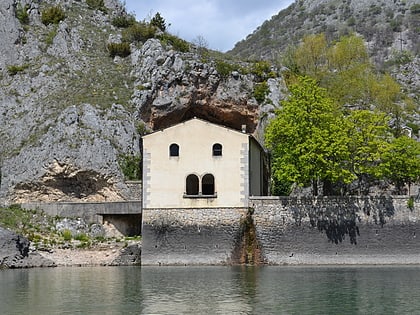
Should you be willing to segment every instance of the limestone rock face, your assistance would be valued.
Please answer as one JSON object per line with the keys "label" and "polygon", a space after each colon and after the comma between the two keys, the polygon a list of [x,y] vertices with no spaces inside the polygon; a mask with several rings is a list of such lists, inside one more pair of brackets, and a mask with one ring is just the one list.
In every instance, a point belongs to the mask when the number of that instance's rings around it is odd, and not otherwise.
{"label": "limestone rock face", "polygon": [[19,43],[22,33],[19,27],[18,21],[14,18],[15,6],[15,0],[4,0],[0,2],[0,18],[2,22],[0,24],[0,38],[2,39],[2,43],[0,46],[0,69],[4,70],[7,64],[12,64],[16,62],[17,58],[17,44]]}
{"label": "limestone rock face", "polygon": [[[260,116],[272,111],[282,97],[281,80],[277,79],[270,83],[270,94],[265,104],[258,104],[252,95],[256,82],[253,75],[236,72],[224,77],[217,72],[215,60],[205,60],[193,49],[187,53],[178,52],[169,44],[156,39],[131,44],[131,56],[111,58],[107,49],[107,43],[121,41],[123,30],[112,25],[113,16],[124,14],[125,9],[119,0],[105,0],[106,12],[89,8],[85,1],[75,0],[5,0],[0,2],[0,99],[0,204],[31,202],[78,201],[115,201],[130,199],[130,191],[118,162],[121,156],[140,155],[139,139],[143,132],[164,128],[196,116],[220,124],[240,130],[243,124],[247,126],[247,131],[259,135],[262,128]],[[60,4],[67,17],[58,24],[45,25],[40,21],[44,9]],[[17,17],[17,9],[25,6],[30,21],[24,26]]]}
{"label": "limestone rock face", "polygon": [[135,76],[137,89],[134,93],[133,101],[139,109],[141,118],[149,123],[152,129],[159,129],[167,127],[193,117],[199,117],[217,123],[240,130],[242,125],[246,125],[249,132],[254,132],[258,124],[259,105],[252,96],[255,80],[252,75],[232,74],[226,78],[222,78],[216,71],[214,63],[203,63],[197,55],[192,53],[183,54],[172,50],[166,50],[158,39],[149,39],[140,50],[133,54],[132,61],[134,66],[133,75]]}

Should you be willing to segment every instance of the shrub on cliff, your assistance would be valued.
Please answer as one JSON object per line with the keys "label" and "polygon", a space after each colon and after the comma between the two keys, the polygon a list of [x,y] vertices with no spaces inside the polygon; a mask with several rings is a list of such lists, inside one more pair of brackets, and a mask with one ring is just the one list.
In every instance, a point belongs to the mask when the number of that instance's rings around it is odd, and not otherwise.
{"label": "shrub on cliff", "polygon": [[121,42],[123,43],[109,43],[107,46],[108,51],[110,56],[113,58],[116,56],[122,57],[123,58],[128,56],[131,54],[130,45],[130,44],[126,42]]}
{"label": "shrub on cliff", "polygon": [[66,18],[66,16],[64,10],[59,6],[53,6],[42,11],[41,16],[41,20],[44,25],[54,24],[58,24],[58,23]]}
{"label": "shrub on cliff", "polygon": [[29,15],[27,11],[29,10],[30,6],[27,4],[23,5],[20,3],[17,5],[15,17],[19,20],[21,24],[25,25],[29,24]]}
{"label": "shrub on cliff", "polygon": [[243,73],[245,69],[243,69],[240,65],[231,63],[220,59],[218,60],[216,60],[216,70],[218,73],[222,78],[226,78],[230,76],[233,71],[237,71]]}
{"label": "shrub on cliff", "polygon": [[11,65],[7,66],[7,70],[9,74],[9,75],[13,76],[19,73],[24,71],[27,67],[28,69],[28,65],[24,64],[26,65]]}
{"label": "shrub on cliff", "polygon": [[268,85],[266,81],[264,81],[260,83],[257,83],[254,87],[253,95],[259,104],[263,103],[266,99],[266,98],[269,93],[269,89]]}
{"label": "shrub on cliff", "polygon": [[121,154],[118,159],[118,163],[123,174],[126,180],[140,180],[142,177],[141,158],[139,155],[127,154]]}
{"label": "shrub on cliff", "polygon": [[105,8],[104,0],[86,0],[86,2],[89,7],[90,8],[95,10],[99,10],[105,13],[108,11],[106,7]]}
{"label": "shrub on cliff", "polygon": [[130,15],[121,15],[113,18],[112,22],[111,22],[113,26],[121,28],[126,28],[131,26],[135,24],[135,22],[136,22],[134,17]]}
{"label": "shrub on cliff", "polygon": [[143,22],[137,22],[123,30],[122,35],[122,37],[123,41],[132,43],[137,42],[142,42],[148,40],[146,39],[154,38],[156,33],[156,28],[153,26],[147,23]]}
{"label": "shrub on cliff", "polygon": [[151,18],[150,24],[155,27],[156,27],[162,31],[163,32],[165,32],[167,28],[165,19],[163,18],[159,12],[158,11],[152,19]]}
{"label": "shrub on cliff", "polygon": [[190,46],[188,42],[174,35],[168,34],[170,33],[163,33],[159,38],[163,44],[170,45],[176,50],[182,52],[189,52],[190,48]]}

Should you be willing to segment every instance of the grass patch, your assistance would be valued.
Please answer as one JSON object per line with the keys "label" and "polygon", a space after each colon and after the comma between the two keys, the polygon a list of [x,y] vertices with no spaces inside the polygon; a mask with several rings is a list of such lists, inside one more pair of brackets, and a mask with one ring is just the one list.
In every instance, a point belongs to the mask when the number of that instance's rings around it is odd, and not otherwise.
{"label": "grass patch", "polygon": [[22,25],[28,25],[29,23],[29,16],[28,11],[30,7],[30,5],[28,4],[23,5],[20,3],[19,3],[16,8],[16,12],[15,15]]}
{"label": "grass patch", "polygon": [[89,8],[94,10],[98,10],[104,13],[107,13],[108,11],[109,10],[105,7],[104,0],[86,0],[86,2]]}
{"label": "grass patch", "polygon": [[123,43],[110,43],[107,45],[107,49],[109,53],[110,57],[115,58],[113,57],[118,56],[124,58],[130,55],[131,53],[130,44],[126,42],[121,42]]}
{"label": "grass patch", "polygon": [[66,16],[64,10],[59,6],[54,6],[46,9],[42,11],[41,16],[41,20],[44,25],[55,24],[60,24],[58,23],[66,18]]}
{"label": "grass patch", "polygon": [[22,72],[29,67],[27,64],[23,64],[25,65],[11,65],[7,66],[7,70],[9,74],[9,75],[13,76],[21,72]]}

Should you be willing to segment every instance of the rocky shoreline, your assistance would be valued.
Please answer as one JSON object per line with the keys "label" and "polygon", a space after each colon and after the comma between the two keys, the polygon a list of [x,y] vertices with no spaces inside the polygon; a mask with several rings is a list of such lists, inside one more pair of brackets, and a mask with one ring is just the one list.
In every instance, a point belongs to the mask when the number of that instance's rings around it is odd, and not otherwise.
{"label": "rocky shoreline", "polygon": [[0,269],[9,268],[15,269],[20,268],[48,267],[69,266],[116,266],[139,265],[141,256],[141,242],[137,241],[102,243],[89,248],[52,248],[44,250],[31,249],[29,240],[28,239],[9,230],[0,227]]}

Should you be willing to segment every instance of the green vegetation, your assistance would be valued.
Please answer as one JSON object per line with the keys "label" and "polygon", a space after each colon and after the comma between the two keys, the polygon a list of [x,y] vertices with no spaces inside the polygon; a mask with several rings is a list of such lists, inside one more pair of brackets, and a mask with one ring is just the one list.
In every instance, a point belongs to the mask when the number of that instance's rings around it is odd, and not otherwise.
{"label": "green vegetation", "polygon": [[238,64],[233,63],[223,60],[219,58],[219,59],[216,60],[216,70],[218,73],[222,78],[226,78],[230,76],[233,71],[237,71],[243,73],[243,71],[244,69]]}
{"label": "green vegetation", "polygon": [[141,158],[139,155],[129,154],[121,154],[118,159],[118,163],[123,174],[126,180],[140,180],[142,177]]}
{"label": "green vegetation", "polygon": [[57,27],[55,27],[46,35],[45,39],[45,43],[49,46],[53,44],[54,39],[57,34]]}
{"label": "green vegetation", "polygon": [[[359,193],[367,193],[366,189],[376,180],[385,180],[394,184],[399,193],[403,193],[403,187],[418,181],[420,177],[420,144],[404,135],[403,127],[407,111],[416,109],[411,100],[402,94],[400,86],[389,75],[375,72],[367,57],[367,52],[362,39],[354,35],[344,36],[338,41],[328,45],[324,34],[307,36],[301,45],[289,51],[285,59],[289,70],[285,77],[291,93],[290,97],[282,103],[282,108],[276,112],[276,118],[271,121],[266,130],[266,144],[273,154],[272,165],[274,185],[280,186],[274,189],[284,193],[292,182],[304,187],[312,183],[314,195],[318,190],[318,183],[324,184],[324,194],[335,194],[334,187],[341,187],[341,194],[348,188],[350,183],[358,183]],[[348,110],[349,106],[357,109]]]}
{"label": "green vegetation", "polygon": [[46,9],[42,11],[41,16],[41,20],[44,25],[55,24],[60,24],[58,23],[66,18],[66,16],[64,10],[59,6],[54,6]]}
{"label": "green vegetation", "polygon": [[[79,248],[87,248],[95,245],[101,243],[112,241],[120,242],[120,239],[111,238],[111,239],[101,236],[94,238],[83,232],[73,235],[71,230],[67,229],[60,231],[56,230],[56,223],[64,218],[50,216],[39,210],[26,210],[17,205],[10,205],[12,206],[2,208],[0,206],[0,226],[11,230],[18,234],[22,235],[28,238],[36,248],[43,247],[60,246],[65,245],[67,249],[69,245]],[[141,236],[125,237],[125,241],[136,241],[141,240]]]}
{"label": "green vegetation", "polygon": [[126,42],[121,42],[123,43],[109,43],[107,46],[108,51],[110,56],[114,58],[116,56],[118,56],[124,58],[130,55],[131,53],[130,44]]}
{"label": "green vegetation", "polygon": [[414,210],[414,197],[412,196],[410,196],[407,202],[407,206],[410,210]]}
{"label": "green vegetation", "polygon": [[121,28],[126,28],[131,26],[135,24],[136,22],[134,17],[130,15],[119,15],[121,16],[114,17],[111,23],[112,23],[113,26]]}
{"label": "green vegetation", "polygon": [[273,153],[273,174],[279,182],[293,182],[303,186],[312,183],[315,195],[317,195],[317,183],[319,179],[334,182],[340,180],[348,183],[352,178],[350,172],[342,167],[341,162],[346,153],[346,144],[342,140],[344,130],[335,106],[331,100],[327,97],[325,89],[318,87],[314,79],[307,78],[301,78],[298,83],[290,86],[291,97],[286,101],[282,103],[282,108],[276,112],[276,118],[271,121],[266,130],[266,145]]}
{"label": "green vegetation", "polygon": [[153,26],[157,28],[163,32],[165,32],[167,28],[165,19],[163,18],[159,12],[157,12],[151,20],[150,23]]}
{"label": "green vegetation", "polygon": [[383,155],[381,163],[381,167],[385,176],[394,184],[401,194],[406,183],[410,189],[410,185],[420,180],[420,143],[404,135],[394,139],[386,149]]}
{"label": "green vegetation", "polygon": [[19,3],[16,8],[16,13],[15,15],[22,25],[28,25],[29,23],[29,16],[28,11],[30,7],[28,4],[23,5],[20,3]]}
{"label": "green vegetation", "polygon": [[13,76],[21,72],[22,72],[29,67],[26,63],[25,65],[11,65],[7,66],[7,70],[9,74],[9,75]]}
{"label": "green vegetation", "polygon": [[124,42],[134,43],[137,42],[142,42],[148,40],[146,39],[154,38],[156,33],[156,28],[149,24],[150,23],[142,22],[135,22],[135,23],[129,26],[123,30],[122,34],[122,38]]}
{"label": "green vegetation", "polygon": [[[129,18],[119,17],[113,20],[113,24],[119,27],[124,27],[122,34],[122,41],[128,43],[134,43],[143,42],[151,38],[157,38],[165,45],[170,45],[176,50],[182,52],[187,52],[190,50],[190,46],[188,42],[174,35],[170,34],[166,32],[166,23],[162,16],[158,12],[152,19],[150,23],[144,21],[138,22],[134,20]],[[157,35],[159,29],[162,33],[157,36]]]}
{"label": "green vegetation", "polygon": [[164,45],[170,45],[176,50],[182,52],[187,52],[190,50],[190,46],[188,42],[174,35],[167,33],[165,33],[161,35],[160,34],[159,38]]}
{"label": "green vegetation", "polygon": [[105,8],[104,0],[86,0],[86,2],[89,7],[90,8],[94,10],[98,10],[104,12],[102,13],[107,13],[108,11],[106,7]]}
{"label": "green vegetation", "polygon": [[72,240],[72,234],[70,230],[66,229],[62,231],[62,234],[64,241],[68,241]]}
{"label": "green vegetation", "polygon": [[410,10],[412,14],[420,14],[420,4],[415,4],[411,6]]}
{"label": "green vegetation", "polygon": [[264,102],[269,93],[269,89],[268,85],[266,81],[263,81],[263,82],[255,84],[253,94],[254,97],[257,101],[260,104]]}
{"label": "green vegetation", "polygon": [[353,34],[343,37],[338,41],[328,44],[324,34],[305,36],[301,45],[289,49],[284,59],[285,65],[290,69],[286,76],[288,83],[292,84],[295,77],[305,75],[314,78],[322,87],[326,88],[329,97],[341,106],[350,105],[365,109],[375,108],[382,111],[391,113],[396,116],[401,114],[402,103],[408,104],[412,101],[402,94],[401,88],[390,75],[376,72],[369,60],[368,54],[362,38]]}
{"label": "green vegetation", "polygon": [[268,78],[272,78],[277,77],[277,75],[272,69],[272,67],[270,63],[266,61],[261,61],[254,63],[251,68],[250,72],[256,76],[257,81],[261,82],[267,80]]}

